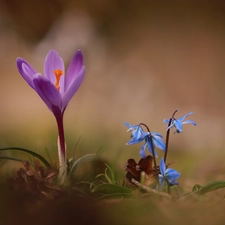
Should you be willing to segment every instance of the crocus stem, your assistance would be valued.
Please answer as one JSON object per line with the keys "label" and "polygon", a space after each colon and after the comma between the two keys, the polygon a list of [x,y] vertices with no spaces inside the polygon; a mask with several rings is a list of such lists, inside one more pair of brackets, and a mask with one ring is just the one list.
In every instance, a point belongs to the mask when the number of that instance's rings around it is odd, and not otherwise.
{"label": "crocus stem", "polygon": [[143,123],[141,123],[139,124],[145,126],[147,130],[150,134],[149,133],[150,138],[151,142],[150,140],[151,144],[153,159],[156,173],[157,171],[157,166],[155,154],[154,148],[153,144],[152,137],[151,133],[147,125]]}
{"label": "crocus stem", "polygon": [[59,176],[63,176],[63,174],[65,178],[66,174],[66,149],[64,133],[63,118],[63,113],[59,115],[54,116],[56,117],[56,118],[58,129],[58,146],[59,164]]}
{"label": "crocus stem", "polygon": [[[166,140],[166,148],[164,156],[164,163],[166,163],[166,160],[168,151],[169,137],[170,133],[170,129],[167,129]],[[170,119],[167,127],[168,127],[172,124],[171,123],[173,120],[176,113],[177,112],[179,111],[177,110],[176,109],[173,113],[171,118]]]}

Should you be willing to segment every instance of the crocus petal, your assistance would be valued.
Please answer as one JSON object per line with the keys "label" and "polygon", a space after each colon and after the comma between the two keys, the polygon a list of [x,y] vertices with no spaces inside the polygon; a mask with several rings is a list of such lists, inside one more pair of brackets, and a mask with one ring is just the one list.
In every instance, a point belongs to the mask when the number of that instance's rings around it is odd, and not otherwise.
{"label": "crocus petal", "polygon": [[35,75],[35,76],[33,80],[35,89],[39,95],[51,111],[54,113],[55,110],[53,109],[60,109],[61,111],[61,102],[62,102],[60,93],[59,92],[53,84],[45,77],[39,74]]}
{"label": "crocus petal", "polygon": [[64,88],[65,84],[64,83],[65,75],[65,71],[63,59],[59,56],[58,52],[54,50],[50,50],[47,55],[45,59],[44,68],[44,74],[48,80],[49,79],[52,83],[53,84],[55,84],[56,80],[55,73],[54,75],[54,70],[58,70],[58,69],[62,70],[64,74],[60,77],[60,81],[59,84],[60,88],[60,92],[61,94],[64,93]]}
{"label": "crocus petal", "polygon": [[165,162],[164,164],[164,159],[163,157],[160,161],[160,172],[163,177],[165,175],[166,167]]}
{"label": "crocus petal", "polygon": [[187,121],[183,121],[182,124],[188,124],[189,123],[194,125],[195,127],[197,125],[194,121],[190,120],[185,120]]}
{"label": "crocus petal", "polygon": [[83,80],[85,73],[85,68],[83,67],[79,74],[79,75],[76,76],[76,80],[75,78],[72,83],[70,85],[66,90],[63,96],[63,103],[62,108],[64,111],[69,102],[80,86]]}
{"label": "crocus petal", "polygon": [[33,79],[34,75],[37,73],[33,67],[25,60],[22,58],[17,58],[16,61],[18,70],[22,76],[31,87],[34,88]]}
{"label": "crocus petal", "polygon": [[65,85],[65,90],[67,90],[70,86],[71,82],[72,84],[75,79],[76,81],[76,77],[80,74],[80,72],[83,68],[83,56],[81,51],[79,49],[74,55],[70,63],[66,74]]}
{"label": "crocus petal", "polygon": [[181,121],[182,121],[188,116],[194,113],[195,112],[190,112],[188,113],[182,117],[178,119]]}

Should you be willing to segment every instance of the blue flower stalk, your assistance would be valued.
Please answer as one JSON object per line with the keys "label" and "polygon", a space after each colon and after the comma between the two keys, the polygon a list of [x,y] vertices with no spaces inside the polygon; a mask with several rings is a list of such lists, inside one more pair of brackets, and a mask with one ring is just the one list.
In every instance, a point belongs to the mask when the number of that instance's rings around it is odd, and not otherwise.
{"label": "blue flower stalk", "polygon": [[75,53],[69,65],[67,72],[65,72],[64,62],[57,52],[54,50],[50,50],[47,55],[44,64],[44,75],[37,72],[25,59],[21,58],[17,58],[16,61],[18,70],[27,83],[34,89],[44,102],[55,117],[57,122],[58,132],[58,144],[59,166],[59,176],[63,176],[65,179],[66,173],[66,149],[64,131],[63,122],[63,118],[64,112],[69,102],[80,86],[83,80],[85,73],[85,68],[83,65],[83,56],[81,51],[79,50]]}
{"label": "blue flower stalk", "polygon": [[[164,163],[166,163],[167,155],[168,151],[169,137],[170,133],[170,129],[167,129],[166,140],[166,146],[164,156]],[[168,122],[168,128],[170,126],[173,119],[177,111],[178,113],[178,110],[175,110],[173,114],[172,115],[172,116]]]}

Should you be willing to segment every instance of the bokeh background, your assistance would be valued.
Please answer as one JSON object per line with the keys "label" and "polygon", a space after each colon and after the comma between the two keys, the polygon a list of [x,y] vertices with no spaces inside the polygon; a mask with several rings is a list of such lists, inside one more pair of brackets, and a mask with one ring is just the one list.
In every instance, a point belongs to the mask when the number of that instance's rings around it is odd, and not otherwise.
{"label": "bokeh background", "polygon": [[[57,163],[57,148],[56,144],[57,132],[55,120],[51,113],[36,93],[30,88],[17,71],[15,61],[17,57],[22,57],[31,63],[36,70],[42,73],[45,56],[50,49],[56,49],[64,60],[67,66],[75,51],[80,48],[83,52],[87,71],[82,85],[71,101],[65,113],[65,132],[67,141],[68,155],[72,157],[76,143],[80,140],[75,150],[77,155],[100,151],[103,156],[123,171],[123,167],[128,157],[138,159],[140,145],[132,146],[124,146],[129,139],[123,121],[135,124],[142,122],[146,123],[152,131],[157,131],[165,136],[166,125],[162,123],[164,118],[169,118],[175,109],[179,109],[177,118],[191,111],[195,113],[189,117],[197,123],[197,127],[190,125],[185,125],[183,134],[177,135],[171,135],[170,145],[169,160],[178,162],[174,167],[182,173],[183,186],[188,185],[193,186],[195,178],[202,182],[216,178],[223,179],[225,170],[224,162],[225,154],[224,150],[225,112],[224,100],[225,92],[225,6],[224,1],[193,1],[150,1],[100,0],[87,1],[53,0],[46,1],[42,0],[0,0],[0,65],[1,69],[0,96],[1,107],[0,112],[0,147],[14,146],[28,148],[46,155],[46,148]],[[13,163],[8,161],[7,166],[9,171]]]}

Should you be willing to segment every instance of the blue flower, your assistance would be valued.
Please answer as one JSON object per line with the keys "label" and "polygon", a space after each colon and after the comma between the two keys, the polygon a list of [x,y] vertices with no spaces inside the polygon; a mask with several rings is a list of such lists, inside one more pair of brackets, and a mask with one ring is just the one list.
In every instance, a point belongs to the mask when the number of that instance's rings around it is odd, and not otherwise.
{"label": "blue flower", "polygon": [[[190,120],[183,121],[186,117],[194,113],[192,112],[190,112],[188,113],[182,117],[178,119],[173,118],[170,125],[167,129],[169,129],[173,127],[175,128],[175,132],[173,133],[181,133],[182,131],[182,126],[183,124],[187,124],[189,123],[194,125],[195,127],[196,125],[196,123],[194,121]],[[169,120],[165,119],[164,118],[164,123],[169,124]]]}
{"label": "blue flower", "polygon": [[136,144],[140,142],[144,141],[144,143],[141,148],[140,150],[140,154],[142,158],[145,158],[146,156],[145,151],[146,147],[147,147],[151,154],[155,153],[155,157],[158,157],[156,151],[155,152],[155,147],[165,151],[166,147],[161,135],[155,132],[145,132],[141,126],[139,125],[134,125],[134,126],[126,122],[124,123],[128,128],[127,132],[132,131],[131,138],[132,138],[127,144],[127,145]]}
{"label": "blue flower", "polygon": [[128,127],[128,128],[127,132],[132,131],[131,137],[132,139],[126,144],[129,145],[138,143],[142,141],[147,137],[145,136],[149,136],[150,133],[148,132],[144,132],[144,131],[140,125],[136,125],[132,126],[132,125],[126,122],[123,123]]}
{"label": "blue flower", "polygon": [[160,161],[160,174],[158,175],[159,179],[160,187],[161,185],[161,190],[162,190],[165,184],[166,181],[170,186],[177,185],[178,185],[178,182],[176,180],[180,177],[180,173],[179,173],[175,170],[171,168],[166,168],[166,166],[164,162],[164,158],[163,157]]}

